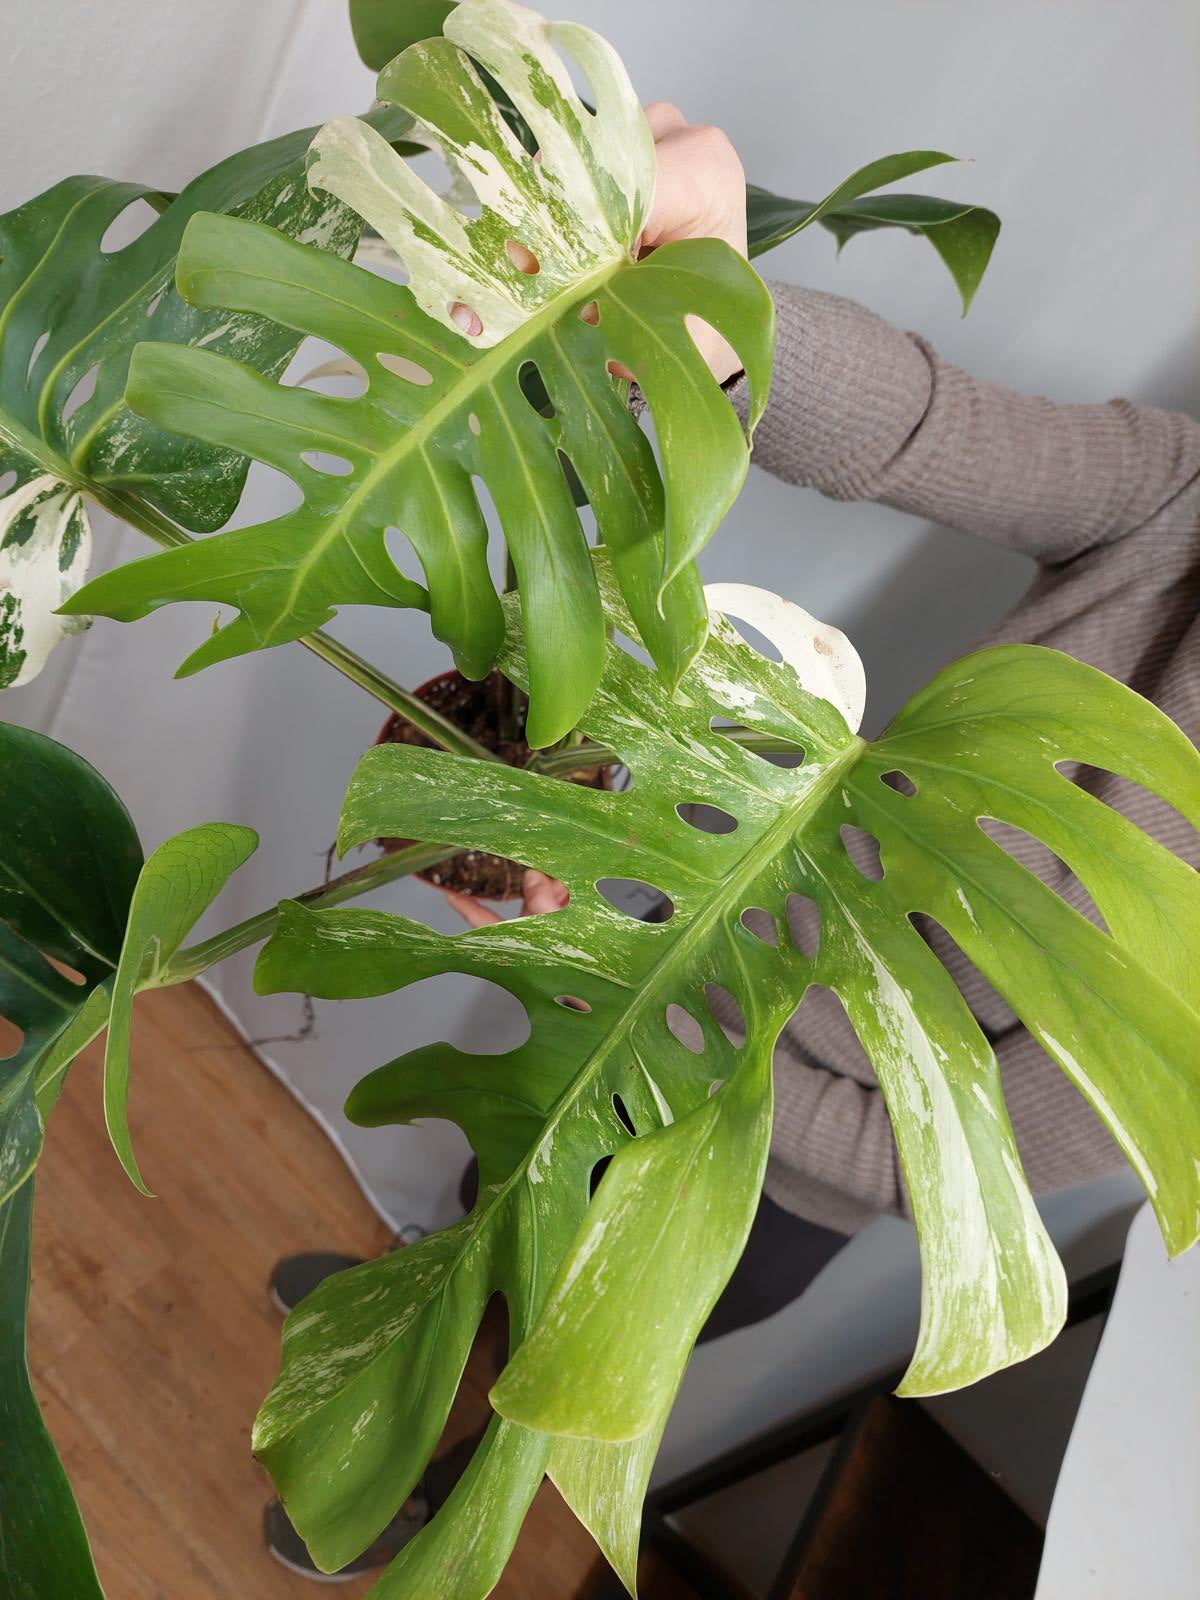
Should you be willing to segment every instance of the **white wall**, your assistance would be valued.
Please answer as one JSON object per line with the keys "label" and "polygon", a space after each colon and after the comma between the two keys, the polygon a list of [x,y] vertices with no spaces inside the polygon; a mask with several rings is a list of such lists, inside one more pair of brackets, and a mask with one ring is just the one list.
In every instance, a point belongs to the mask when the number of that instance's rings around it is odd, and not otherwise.
{"label": "white wall", "polygon": [[[829,236],[808,233],[768,259],[768,272],[853,295],[934,341],[978,374],[1064,399],[1130,398],[1199,410],[1196,322],[1200,219],[1193,192],[1200,143],[1195,86],[1200,16],[1191,0],[765,0],[749,5],[703,0],[563,0],[563,9],[605,31],[626,57],[643,98],[673,98],[692,119],[724,123],[755,181],[813,198],[864,161],[898,148],[939,147],[975,160],[911,185],[992,205],[1006,220],[994,263],[969,319],[960,321],[953,287],[929,246],[903,235],[857,239],[837,263]],[[102,621],[81,643],[66,646],[41,682],[8,696],[4,714],[44,727],[95,761],[130,803],[147,842],[213,816],[258,826],[264,847],[224,897],[217,922],[231,921],[318,879],[348,773],[381,721],[381,710],[295,646],[226,664],[181,684],[170,673],[211,625],[211,608],[175,608],[129,628]],[[7,209],[69,171],[95,171],[172,187],[237,146],[368,103],[372,78],[355,60],[340,0],[38,0],[6,0],[0,104],[0,201]],[[867,659],[875,724],[933,669],[965,646],[1016,597],[1027,577],[1022,560],[882,509],[826,504],[752,472],[745,493],[702,561],[707,575],[768,584],[849,630]],[[267,1052],[313,1106],[336,1123],[346,1089],[366,1069],[416,1043],[447,1036],[496,1048],[518,1023],[455,979],[441,979],[401,997],[322,1008],[316,1041],[271,1045]],[[400,1221],[442,1222],[453,1214],[461,1144],[445,1130],[341,1130],[376,1199]],[[379,612],[342,617],[334,630],[402,681],[415,683],[445,664],[421,616]],[[252,1035],[287,1033],[299,1023],[299,1002],[251,995],[247,960],[217,975],[220,994]],[[105,564],[145,552],[142,540],[101,520],[98,542]],[[420,885],[393,887],[382,903],[451,924]],[[239,522],[270,513],[273,486],[260,478]]]}

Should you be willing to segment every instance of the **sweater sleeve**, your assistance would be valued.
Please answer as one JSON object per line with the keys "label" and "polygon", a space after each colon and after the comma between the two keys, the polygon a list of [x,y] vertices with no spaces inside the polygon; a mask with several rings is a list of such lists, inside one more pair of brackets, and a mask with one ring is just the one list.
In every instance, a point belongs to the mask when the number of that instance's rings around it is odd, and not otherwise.
{"label": "sweater sleeve", "polygon": [[1159,529],[1169,524],[1169,504],[1200,475],[1200,425],[1180,414],[1115,400],[1103,405],[1063,405],[980,382],[940,358],[924,340],[900,331],[856,303],[827,293],[775,284],[777,343],[771,399],[754,439],[754,461],[778,477],[841,500],[872,500],[1025,552],[1048,564],[1066,561],[1091,548],[1123,539],[1154,518]]}
{"label": "sweater sleeve", "polygon": [[[833,1070],[819,1062],[795,1036],[782,1040],[775,1060],[776,1112],[766,1183],[768,1195],[783,1208],[840,1231],[853,1233],[879,1214],[913,1215],[884,1096],[846,1022],[847,1034],[839,1068],[862,1061],[861,1073]],[[1003,1092],[1026,1177],[1039,1195],[1110,1173],[1122,1165],[1121,1155],[1098,1116],[1025,1030],[1012,1029],[993,1041],[1002,1078]]]}

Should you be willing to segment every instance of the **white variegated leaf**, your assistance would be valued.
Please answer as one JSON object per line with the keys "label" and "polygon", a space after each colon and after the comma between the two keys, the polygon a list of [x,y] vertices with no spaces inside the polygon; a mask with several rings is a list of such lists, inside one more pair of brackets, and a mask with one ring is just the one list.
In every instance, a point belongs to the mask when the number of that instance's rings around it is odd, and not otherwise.
{"label": "white variegated leaf", "polygon": [[[620,59],[602,38],[578,24],[552,23],[510,0],[465,0],[447,19],[444,36],[413,46],[382,72],[379,93],[412,112],[457,179],[468,185],[484,210],[468,221],[452,196],[440,196],[373,130],[354,118],[333,119],[316,136],[310,158],[310,184],[337,195],[367,220],[409,271],[413,294],[425,313],[451,328],[450,306],[462,302],[478,314],[483,331],[468,337],[481,349],[497,344],[562,295],[632,252],[654,194],[655,160],[651,133]],[[533,162],[506,125],[471,61],[478,62],[503,83],[538,140],[540,161]],[[590,79],[596,114],[583,107],[557,46],[568,48]],[[503,249],[509,239],[531,251],[539,264],[536,273],[522,272]]]}
{"label": "white variegated leaf", "polygon": [[[735,585],[706,596],[775,643],[781,662],[759,655],[720,611],[677,692],[614,642],[583,730],[629,768],[631,787],[613,794],[414,747],[380,746],[363,758],[342,812],[341,847],[389,834],[514,855],[567,885],[566,908],[449,936],[379,910],[310,911],[288,904],[258,966],[258,985],[341,998],[379,994],[452,971],[500,983],[525,1006],[531,1034],[516,1050],[488,1057],[430,1044],[375,1070],[353,1091],[347,1112],[367,1126],[443,1116],[461,1125],[481,1163],[480,1199],[458,1229],[322,1287],[290,1325],[263,1458],[321,1556],[333,1566],[367,1544],[408,1493],[450,1405],[466,1348],[493,1293],[508,1301],[513,1354],[490,1399],[513,1433],[493,1433],[486,1470],[508,1451],[514,1492],[506,1505],[464,1491],[404,1553],[379,1592],[394,1600],[446,1593],[481,1600],[497,1577],[543,1467],[632,1586],[639,1508],[659,1433],[694,1340],[734,1263],[756,1208],[770,1131],[772,1043],[810,987],[838,995],[874,1067],[888,1107],[922,1249],[922,1319],[904,1392],[926,1394],[966,1384],[1043,1348],[1063,1322],[1065,1277],[1023,1175],[995,1055],[953,979],[911,918],[931,917],[1009,1002],[1102,1115],[1147,1184],[1172,1251],[1188,1247],[1200,1230],[1200,1021],[1190,975],[1200,962],[1200,886],[1193,871],[1062,775],[1057,762],[1084,759],[1143,783],[1200,820],[1200,755],[1160,712],[1122,686],[1056,652],[1017,645],[979,653],[941,673],[873,744],[850,731],[862,711],[861,671],[849,645],[800,608]],[[1041,837],[1092,892],[1111,932],[1090,924],[979,826],[989,816]],[[668,920],[649,924],[615,910],[600,885],[624,877],[661,889],[673,904]],[[455,1550],[487,1505],[491,1566],[456,1588]],[[790,896],[808,896],[820,912],[820,942],[811,954],[788,937]],[[777,766],[739,743],[729,724],[804,751],[799,765]],[[883,879],[866,876],[850,854],[847,826],[879,841]],[[602,557],[597,572],[613,627],[637,639]],[[695,802],[719,807],[737,826],[709,835],[687,821]],[[513,625],[504,670],[528,681],[519,630]],[[302,1376],[330,1368],[338,1380],[306,1405]],[[598,1162],[612,1160],[587,1204]],[[404,1419],[381,1402],[401,1393]],[[555,1436],[547,1459],[529,1444]],[[1166,926],[1179,951],[1164,963]]]}
{"label": "white variegated leaf", "polygon": [[80,491],[50,474],[38,474],[14,486],[0,501],[0,689],[29,683],[40,673],[53,649],[63,638],[88,628],[90,619],[55,615],[57,609],[84,583],[91,560],[91,530],[87,511]]}

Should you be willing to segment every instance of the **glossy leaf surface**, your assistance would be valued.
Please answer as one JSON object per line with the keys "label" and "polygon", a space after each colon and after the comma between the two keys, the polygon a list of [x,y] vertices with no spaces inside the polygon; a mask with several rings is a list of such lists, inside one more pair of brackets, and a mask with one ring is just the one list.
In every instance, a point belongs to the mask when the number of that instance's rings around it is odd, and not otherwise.
{"label": "glossy leaf surface", "polygon": [[[701,645],[707,620],[693,560],[738,491],[749,461],[743,428],[686,331],[687,315],[703,317],[739,350],[752,383],[752,425],[766,400],[774,319],[768,293],[748,264],[717,240],[681,241],[638,263],[631,257],[652,192],[654,167],[649,131],[620,62],[599,37],[572,24],[550,24],[505,0],[465,0],[446,22],[448,35],[410,48],[381,75],[380,92],[432,130],[449,163],[474,187],[484,209],[470,221],[430,190],[370,127],[344,117],[326,126],[314,143],[310,180],[351,204],[397,252],[412,280],[401,288],[247,223],[202,216],[191,225],[179,262],[179,288],[193,304],[268,317],[336,344],[359,364],[367,386],[361,397],[339,398],[279,387],[223,355],[151,345],[137,352],[127,394],[138,413],[214,446],[241,446],[298,483],[305,503],[285,516],[137,563],[95,581],[70,607],[131,620],[172,599],[228,602],[241,612],[189,658],[183,671],[306,634],[347,603],[430,607],[433,627],[468,677],[483,675],[504,633],[475,481],[487,487],[508,542],[525,610],[532,688],[530,743],[546,745],[571,730],[591,696],[603,665],[604,623],[585,540],[561,458],[565,455],[586,491],[627,601],[655,659],[673,681]],[[479,61],[507,88],[537,137],[543,160],[536,164],[511,134],[471,61]],[[662,468],[607,367],[619,361],[636,375],[653,416]],[[421,559],[428,592],[401,575],[386,546],[390,528],[406,536]],[[566,47],[591,77],[598,114],[584,111],[556,48]],[[467,336],[451,320],[455,302],[474,310],[482,330]],[[550,416],[526,398],[531,370],[550,399]],[[538,270],[522,270],[508,244],[530,251]]]}
{"label": "glossy leaf surface", "polygon": [[[248,464],[242,449],[215,447],[168,433],[130,410],[123,399],[131,352],[143,339],[228,352],[271,377],[280,375],[298,344],[296,335],[272,321],[198,309],[180,298],[174,283],[177,251],[188,220],[198,212],[225,212],[270,224],[321,249],[348,256],[358,240],[360,220],[332,197],[308,192],[303,164],[314,130],[308,128],[236,154],[198,177],[174,198],[137,184],[89,176],[68,178],[0,219],[0,688],[34,677],[57,639],[81,625],[52,615],[56,606],[79,588],[86,574],[90,539],[80,491],[100,493],[117,513],[128,504],[146,505],[192,529],[209,530],[225,522],[238,503]],[[391,110],[376,117],[390,138],[407,126],[407,120]],[[125,243],[114,242],[114,230],[136,231],[138,206],[149,223]]]}
{"label": "glossy leaf surface", "polygon": [[[888,1103],[922,1247],[922,1325],[905,1392],[930,1393],[967,1383],[1040,1349],[1062,1325],[1064,1275],[1027,1190],[990,1047],[947,973],[909,919],[922,911],[944,927],[1096,1106],[1146,1183],[1173,1252],[1193,1241],[1199,1225],[1200,895],[1194,873],[1056,770],[1058,761],[1083,761],[1126,774],[1200,819],[1200,756],[1164,716],[1126,688],[1054,651],[1015,645],[979,653],[942,672],[874,745],[856,738],[862,671],[846,640],[773,595],[725,585],[711,599],[779,645],[781,663],[764,660],[720,617],[673,699],[661,679],[614,645],[584,728],[628,764],[631,789],[609,794],[409,747],[377,747],[361,762],[342,814],[341,848],[382,835],[432,838],[510,853],[567,883],[567,909],[448,937],[386,912],[282,909],[278,932],[260,958],[258,985],[343,998],[383,993],[440,972],[464,972],[505,986],[527,1009],[532,1035],[519,1049],[492,1058],[429,1045],[376,1070],[351,1095],[348,1114],[369,1125],[445,1116],[462,1126],[481,1162],[480,1200],[467,1220],[413,1248],[324,1284],[287,1322],[281,1375],[259,1418],[255,1443],[318,1558],[333,1566],[366,1545],[403,1499],[439,1432],[485,1301],[500,1291],[510,1306],[515,1353],[492,1395],[500,1415],[488,1448],[536,1476],[544,1462],[627,1579],[649,1461],[694,1338],[734,1265],[755,1209],[769,1136],[771,1049],[780,1028],[813,983],[838,993],[874,1065]],[[431,1556],[489,1515],[499,1556],[516,1535],[521,1510],[467,1490],[409,1547],[378,1593],[485,1595],[483,1582],[459,1588]],[[982,830],[980,816],[1007,821],[1042,838],[1088,886],[1112,933],[1093,927]],[[823,932],[816,955],[756,937],[740,920],[747,907],[764,908],[784,930],[786,897],[797,892],[819,904]],[[660,925],[620,913],[596,886],[611,878],[637,879],[668,894],[674,913]],[[803,765],[783,769],[734,744],[719,730],[728,720],[804,748]],[[883,880],[865,878],[842,841],[846,824],[880,842]],[[698,802],[721,808],[738,826],[717,836],[690,827],[676,808]],[[721,989],[741,1007],[745,1037],[726,1035],[708,1006]],[[613,625],[635,632],[601,568]],[[504,667],[523,683],[527,667],[515,638]],[[589,1177],[603,1156],[614,1157],[589,1207]],[[910,795],[882,781],[900,769],[917,787]],[[691,1030],[672,1025],[671,1006],[689,1013]]]}
{"label": "glossy leaf surface", "polygon": [[990,260],[1001,226],[999,217],[987,208],[921,195],[884,195],[871,192],[924,170],[957,159],[934,151],[912,151],[881,159],[858,170],[820,202],[787,199],[752,184],[747,193],[749,252],[754,259],[817,221],[835,236],[839,249],[857,233],[886,228],[901,228],[928,239],[944,261],[960,293],[964,314],[968,310]]}

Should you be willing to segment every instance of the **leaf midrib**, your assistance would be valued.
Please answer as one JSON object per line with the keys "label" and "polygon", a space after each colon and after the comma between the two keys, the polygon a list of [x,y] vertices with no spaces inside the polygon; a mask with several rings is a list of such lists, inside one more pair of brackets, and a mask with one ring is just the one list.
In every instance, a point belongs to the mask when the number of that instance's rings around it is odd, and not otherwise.
{"label": "leaf midrib", "polygon": [[487,351],[475,363],[462,369],[464,379],[453,379],[443,396],[416,422],[401,431],[392,445],[380,453],[353,486],[340,510],[334,513],[320,534],[293,567],[286,606],[278,621],[263,630],[264,644],[269,644],[286,616],[295,614],[297,601],[309,575],[332,545],[353,526],[357,510],[379,484],[386,482],[410,454],[423,452],[452,414],[467,404],[474,393],[491,388],[501,372],[518,361],[521,353],[540,338],[547,327],[556,323],[575,301],[590,298],[630,264],[623,257],[569,286],[511,336]]}
{"label": "leaf midrib", "polygon": [[[618,1041],[631,1036],[640,1011],[657,999],[662,985],[708,935],[730,902],[749,890],[759,873],[840,781],[847,768],[854,766],[868,747],[864,740],[854,735],[840,753],[832,757],[800,799],[782,810],[779,818],[742,854],[718,883],[708,902],[640,981],[627,1006],[618,1015],[595,1050],[585,1060],[569,1086],[555,1102],[526,1155],[502,1185],[497,1186],[490,1201],[424,1304],[443,1294],[469,1253],[501,1214],[505,1200],[518,1182],[522,1183],[533,1158],[602,1071]],[[373,1355],[367,1365],[348,1377],[339,1394],[387,1353],[383,1348]],[[294,1423],[281,1437],[289,1437],[310,1420],[307,1416]],[[528,1276],[528,1289],[532,1293],[537,1273]],[[331,1395],[319,1407],[323,1411],[338,1395]],[[532,1248],[537,1253],[537,1230],[534,1226]]]}

